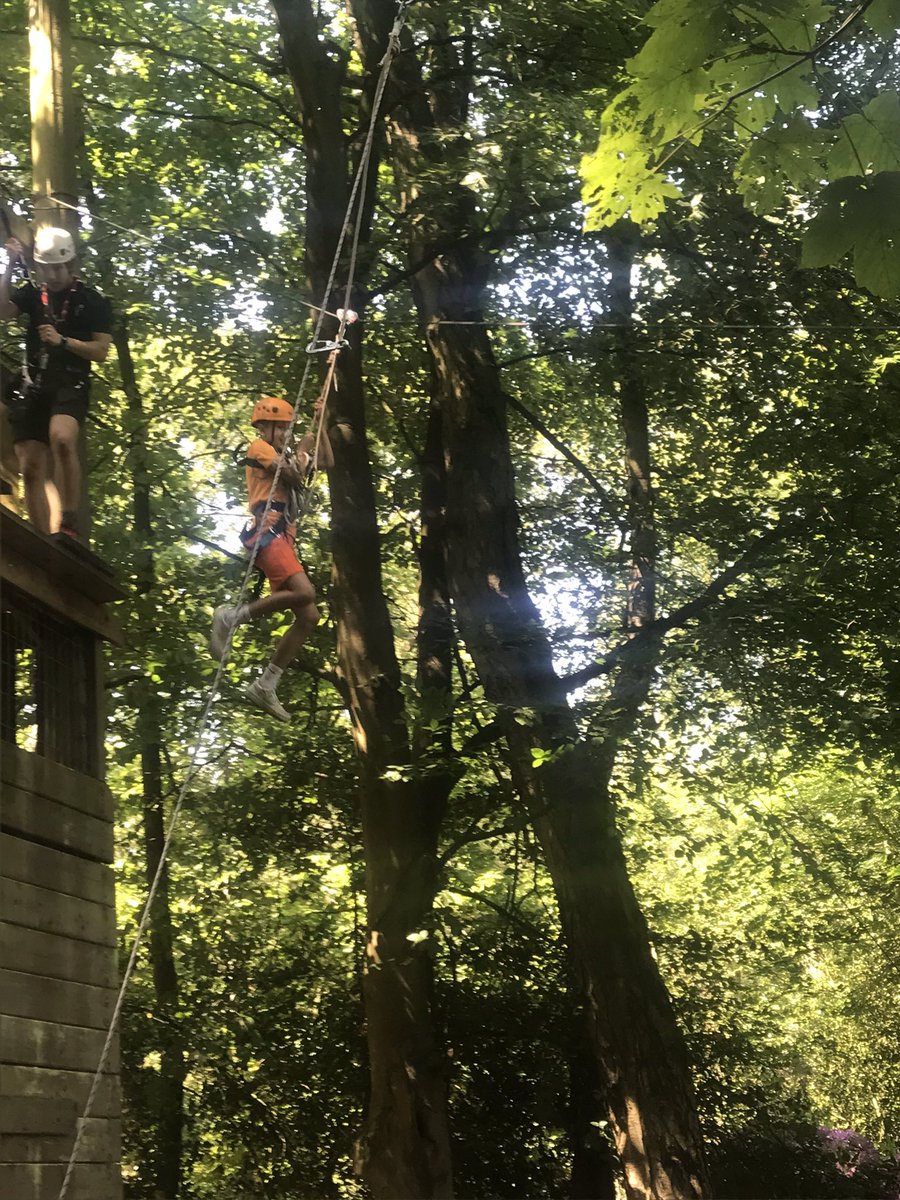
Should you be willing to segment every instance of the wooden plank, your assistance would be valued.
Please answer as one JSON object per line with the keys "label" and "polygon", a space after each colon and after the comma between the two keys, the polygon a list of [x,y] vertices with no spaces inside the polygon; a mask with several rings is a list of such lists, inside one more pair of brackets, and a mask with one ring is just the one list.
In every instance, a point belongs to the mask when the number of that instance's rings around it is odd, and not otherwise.
{"label": "wooden plank", "polygon": [[106,784],[101,780],[81,773],[49,759],[5,742],[0,755],[0,780],[35,796],[45,797],[106,821],[114,821],[114,800]]}
{"label": "wooden plank", "polygon": [[[16,1065],[46,1067],[58,1069],[91,1072],[96,1071],[105,1039],[105,1031],[11,1016],[5,1016],[0,1027],[0,1062]],[[106,1073],[117,1074],[119,1067],[118,1041],[115,1037],[105,1069]]]}
{"label": "wooden plank", "polygon": [[[71,1126],[64,1134],[42,1135],[10,1134],[3,1137],[0,1150],[3,1160],[20,1163],[67,1163],[71,1155],[74,1139],[75,1117]],[[76,1163],[108,1163],[119,1161],[121,1150],[121,1122],[103,1119],[89,1118],[85,1124],[85,1130],[79,1145]]]}
{"label": "wooden plank", "polygon": [[61,1099],[53,1097],[21,1095],[0,1095],[0,1136],[30,1134],[69,1135],[75,1127],[76,1120],[79,1115],[78,1107],[74,1100]]}
{"label": "wooden plank", "polygon": [[116,955],[110,947],[81,941],[75,941],[56,935],[0,922],[0,960],[7,969],[104,987],[118,986]]}
{"label": "wooden plank", "polygon": [[114,947],[117,941],[114,911],[107,906],[13,880],[0,879],[0,909],[7,923],[96,944]]}
{"label": "wooden plank", "polygon": [[0,834],[0,876],[39,886],[51,886],[54,891],[88,900],[111,907],[115,906],[115,885],[114,874],[108,865],[92,861],[8,834]]}
{"label": "wooden plank", "polygon": [[3,801],[0,813],[0,824],[6,832],[15,833],[96,861],[108,863],[112,861],[114,850],[114,832],[112,823],[99,819],[47,798],[37,797],[9,784],[3,786]]}
{"label": "wooden plank", "polygon": [[[54,579],[38,566],[31,563],[17,552],[4,546],[4,553],[0,563],[0,579],[26,595],[32,597],[61,617],[116,644],[124,644],[121,627],[116,619],[105,609],[72,590],[65,584]],[[8,511],[0,508],[0,514]]]}
{"label": "wooden plank", "polygon": [[[19,1065],[4,1065],[1,1073],[4,1092],[19,1097],[25,1096],[40,1100],[51,1100],[59,1103],[68,1102],[74,1104],[79,1115],[83,1110],[93,1082],[93,1072],[80,1072]],[[100,1080],[92,1109],[93,1115],[97,1117],[117,1117],[122,1113],[118,1079],[111,1075],[103,1075]]]}
{"label": "wooden plank", "polygon": [[[99,640],[95,640],[93,651],[93,694],[88,696],[87,703],[92,706],[94,715],[93,728],[93,745],[91,749],[91,756],[97,765],[97,773],[105,779],[106,757],[106,733],[109,717],[115,702],[106,689],[107,657],[106,648]],[[111,809],[114,821],[116,810],[116,797],[107,789],[111,802]]]}
{"label": "wooden plank", "polygon": [[[58,1200],[66,1168],[63,1164],[0,1164],[0,1195],[7,1200]],[[121,1174],[118,1164],[77,1164],[73,1172],[66,1200],[122,1200]]]}
{"label": "wooden plank", "polygon": [[37,565],[43,572],[99,604],[126,598],[129,592],[118,584],[110,566],[85,546],[74,543],[63,535],[46,535],[37,531],[33,525],[20,518],[3,516],[0,520],[0,532],[5,550],[15,549],[21,557]]}
{"label": "wooden plank", "polygon": [[7,1015],[26,1017],[90,1028],[107,1029],[114,1010],[117,993],[116,989],[102,988],[25,973],[0,968],[0,1012]]}

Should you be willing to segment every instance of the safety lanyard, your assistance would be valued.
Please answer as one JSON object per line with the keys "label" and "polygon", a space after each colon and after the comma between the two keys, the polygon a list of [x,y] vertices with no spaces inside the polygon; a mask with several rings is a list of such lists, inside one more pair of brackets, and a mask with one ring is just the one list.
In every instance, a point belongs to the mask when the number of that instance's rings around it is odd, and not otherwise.
{"label": "safety lanyard", "polygon": [[76,277],[67,293],[58,318],[53,313],[50,305],[48,288],[45,282],[41,287],[41,297],[45,318],[58,329],[65,324],[71,300],[80,283]]}

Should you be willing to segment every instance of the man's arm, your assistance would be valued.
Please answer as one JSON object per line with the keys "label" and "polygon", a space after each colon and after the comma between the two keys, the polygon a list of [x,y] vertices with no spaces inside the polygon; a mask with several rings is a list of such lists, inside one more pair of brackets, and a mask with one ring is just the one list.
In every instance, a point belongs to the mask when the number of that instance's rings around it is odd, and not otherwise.
{"label": "man's arm", "polygon": [[16,238],[10,238],[5,245],[7,263],[3,273],[0,277],[0,320],[11,320],[21,315],[21,310],[11,299],[11,279],[16,260],[23,253],[23,248]]}
{"label": "man's arm", "polygon": [[38,332],[42,342],[52,346],[62,346],[67,352],[85,360],[101,363],[106,360],[112,340],[112,335],[107,333],[93,333],[90,340],[79,340],[62,335],[55,327],[49,324],[38,325]]}
{"label": "man's arm", "polygon": [[112,339],[112,313],[110,303],[105,297],[97,296],[88,288],[89,307],[86,314],[91,332],[88,339],[77,339],[63,335],[49,321],[38,325],[38,332],[42,342],[47,345],[61,347],[67,352],[77,357],[91,362],[102,363],[107,358]]}

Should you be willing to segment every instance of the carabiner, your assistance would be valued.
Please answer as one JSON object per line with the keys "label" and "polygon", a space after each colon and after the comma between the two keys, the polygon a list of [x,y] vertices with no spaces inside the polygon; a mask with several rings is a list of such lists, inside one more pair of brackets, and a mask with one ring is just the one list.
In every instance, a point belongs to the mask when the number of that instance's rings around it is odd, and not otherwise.
{"label": "carabiner", "polygon": [[306,354],[329,353],[335,351],[339,351],[350,347],[349,341],[345,338],[341,338],[336,340],[328,339],[321,339],[315,340],[309,343],[306,348]]}

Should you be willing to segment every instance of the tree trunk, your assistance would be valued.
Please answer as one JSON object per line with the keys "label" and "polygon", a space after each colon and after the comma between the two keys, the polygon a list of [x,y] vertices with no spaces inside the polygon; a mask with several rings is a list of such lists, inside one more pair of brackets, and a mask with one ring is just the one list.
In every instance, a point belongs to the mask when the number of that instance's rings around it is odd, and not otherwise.
{"label": "tree trunk", "polygon": [[[169,876],[167,863],[162,870],[150,917],[149,945],[154,987],[154,1023],[160,1034],[160,1062],[155,1119],[157,1133],[154,1168],[155,1189],[159,1200],[176,1200],[181,1186],[184,1117],[183,1099],[186,1062],[179,1021],[179,984],[173,949],[174,939],[169,898]],[[114,339],[127,402],[131,432],[129,454],[133,485],[133,529],[136,546],[135,558],[136,592],[141,598],[151,592],[156,585],[150,488],[145,445],[145,421],[141,394],[136,379],[125,317],[121,315],[115,328]],[[146,677],[137,690],[138,701],[137,726],[142,777],[142,809],[146,876],[149,888],[157,872],[165,837],[165,811],[162,781],[162,724],[158,698],[153,682]]]}
{"label": "tree trunk", "polygon": [[[628,637],[633,637],[656,620],[656,528],[651,473],[649,418],[645,382],[634,350],[632,273],[637,237],[637,228],[623,221],[607,240],[609,275],[607,307],[611,321],[617,325],[616,385],[622,427],[631,561],[624,624]],[[660,643],[658,638],[651,638],[643,654],[629,654],[620,666],[607,706],[608,779],[619,737],[630,730],[648,694]]]}
{"label": "tree trunk", "polygon": [[364,979],[371,1085],[368,1119],[359,1141],[358,1163],[376,1198],[449,1197],[452,1187],[446,1107],[448,1059],[435,1031],[431,1002],[432,984],[431,946],[427,937],[436,885],[437,841],[447,795],[440,779],[415,769],[390,623],[382,591],[378,533],[366,442],[362,388],[357,369],[357,341],[335,396],[338,433],[334,440],[335,466],[330,475],[332,512],[333,584],[341,672],[348,689],[360,772],[368,911],[367,964]]}
{"label": "tree trunk", "polygon": [[[607,785],[614,746],[581,743],[566,704],[565,690],[552,668],[551,648],[526,587],[518,552],[515,508],[502,393],[492,379],[492,358],[485,333],[433,326],[429,340],[444,384],[444,430],[448,469],[448,545],[451,587],[461,630],[489,699],[499,705],[518,787],[528,801],[555,888],[574,968],[580,980],[593,1042],[606,1082],[611,1121],[629,1195],[664,1200],[704,1195],[707,1190],[700,1137],[686,1057],[671,1005],[653,958],[648,931],[629,881]],[[459,319],[451,304],[424,311],[429,323],[446,312]],[[416,292],[422,305],[442,289],[417,286]],[[532,768],[534,751],[555,755],[541,769]],[[444,255],[438,281],[455,279]]]}
{"label": "tree trunk", "polygon": [[447,796],[457,773],[449,770],[453,755],[451,735],[452,665],[455,642],[446,566],[446,530],[445,525],[446,483],[441,432],[442,424],[440,408],[432,401],[427,424],[425,445],[421,458],[421,529],[418,556],[420,570],[417,642],[417,689],[420,705],[414,749],[419,770],[442,773]]}
{"label": "tree trunk", "polygon": [[615,1181],[616,1165],[615,1154],[600,1126],[606,1115],[605,1092],[595,1058],[587,1045],[583,1045],[586,1032],[583,1022],[579,1020],[576,1035],[575,1048],[570,1060],[570,1101],[569,1132],[572,1151],[572,1163],[568,1192],[569,1200],[615,1200]]}
{"label": "tree trunk", "polygon": [[[606,1089],[611,1121],[629,1197],[680,1200],[707,1195],[708,1185],[688,1063],[670,1001],[657,969],[646,927],[627,874],[607,784],[621,722],[602,746],[582,743],[553,665],[550,644],[527,588],[518,546],[518,521],[503,390],[485,326],[441,323],[482,321],[483,294],[491,269],[470,193],[447,182],[460,174],[435,169],[453,150],[453,138],[437,138],[431,106],[413,52],[408,46],[401,60],[402,99],[391,105],[393,164],[408,225],[413,292],[433,363],[442,412],[447,484],[446,522],[450,587],[462,634],[489,700],[498,705],[516,783],[529,806],[555,888],[573,967],[580,985],[593,1044]],[[391,7],[380,0],[355,0],[363,47],[374,45]],[[631,596],[647,599],[648,571],[637,568]],[[638,540],[642,551],[653,548],[649,514]],[[465,106],[447,104],[452,127]],[[649,479],[649,465],[639,461],[634,476]],[[552,758],[536,771],[532,761],[546,755]]]}
{"label": "tree trunk", "polygon": [[[415,770],[390,619],[382,589],[379,533],[367,443],[359,323],[348,330],[353,347],[338,358],[337,386],[328,404],[336,466],[330,471],[334,600],[340,669],[348,692],[359,768],[366,875],[368,929],[364,991],[370,1071],[370,1096],[366,1122],[358,1142],[357,1164],[377,1200],[442,1200],[453,1193],[447,1113],[448,1058],[435,1030],[431,999],[432,973],[429,932],[436,881],[437,841],[447,795],[441,779]],[[310,0],[274,0],[287,64],[301,113],[307,166],[307,268],[313,301],[333,307],[325,293],[328,273],[349,198],[348,157],[342,125],[344,70],[319,41]]]}

